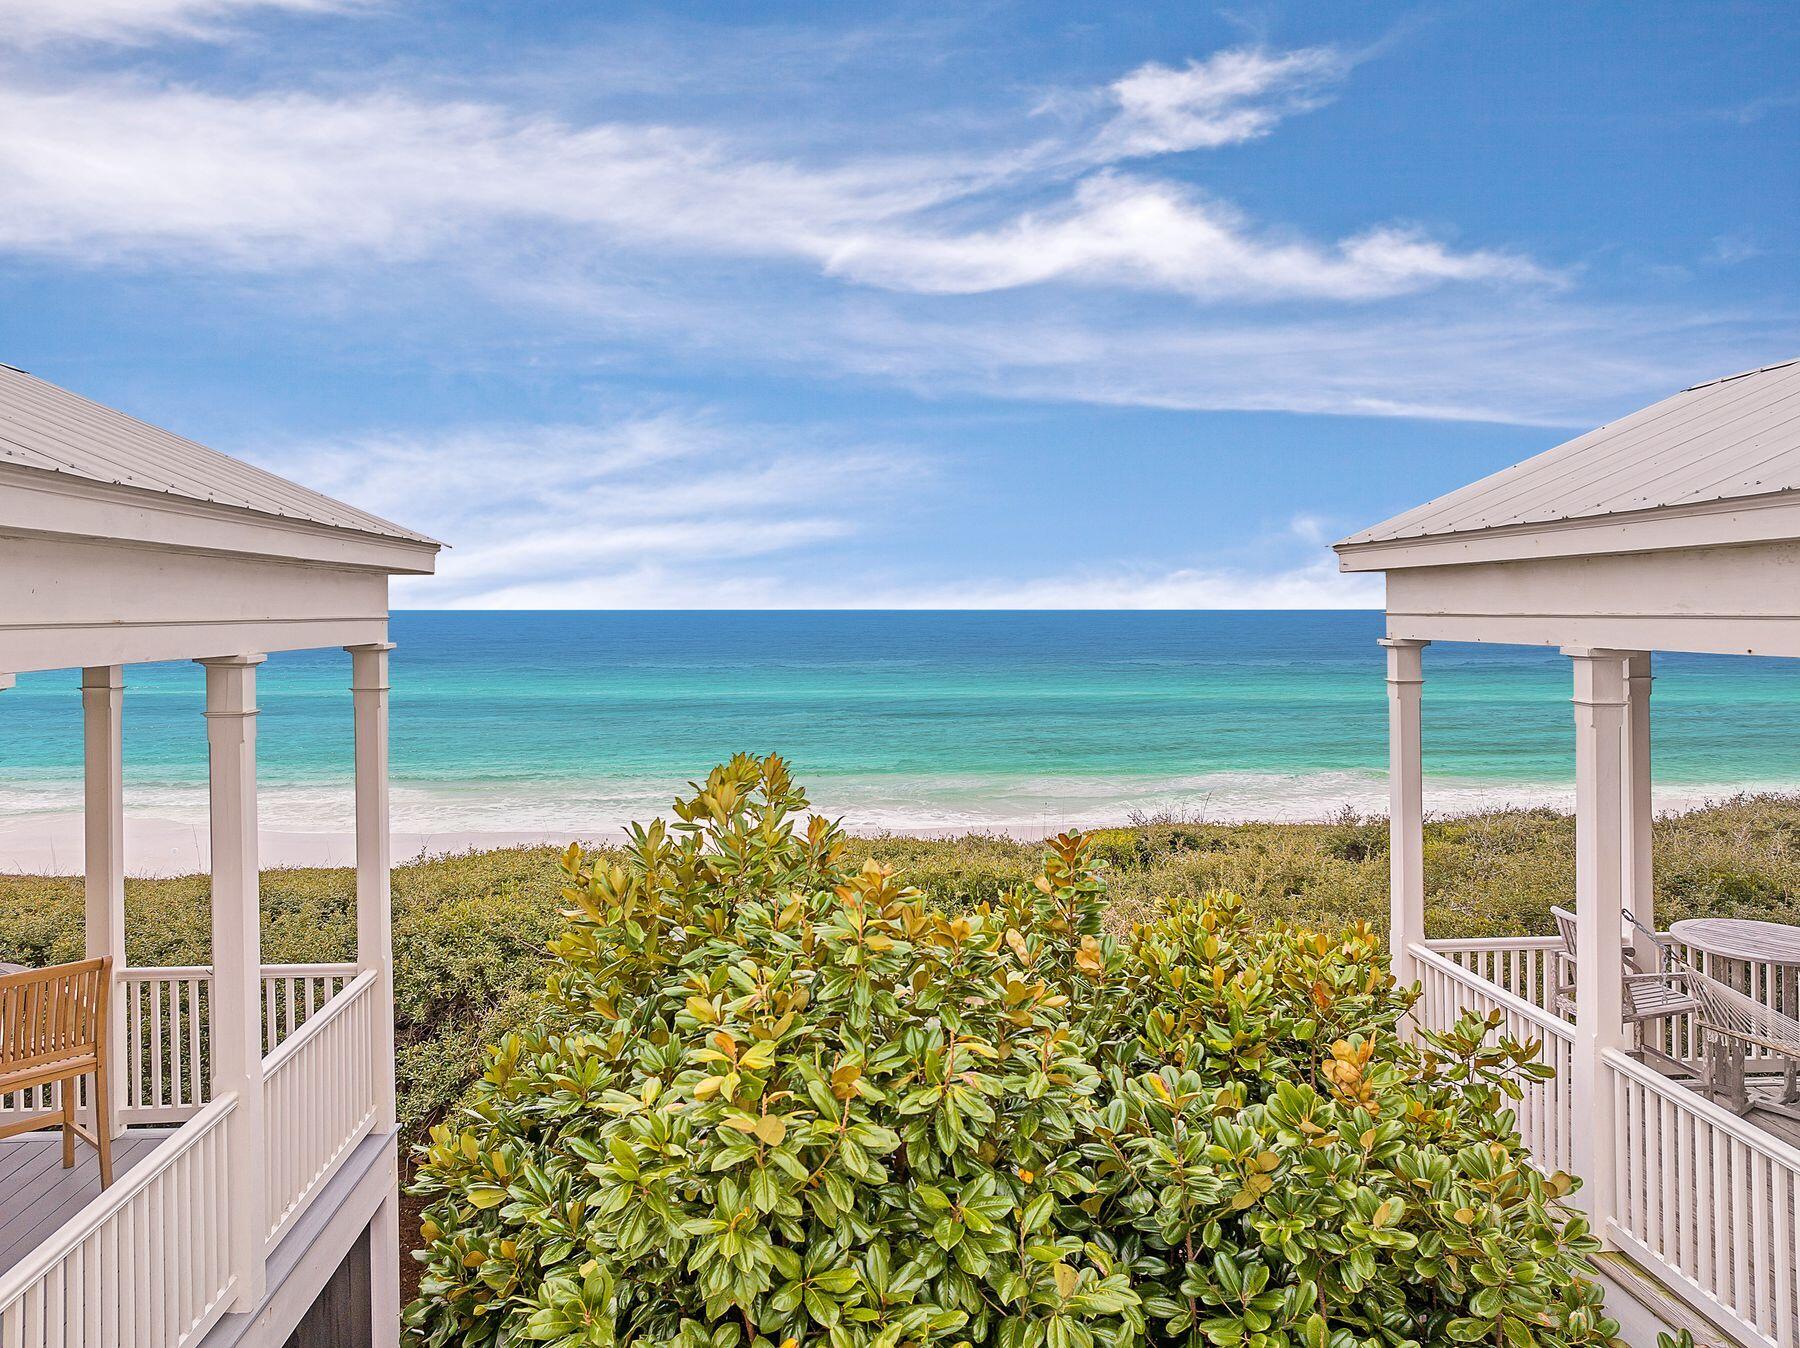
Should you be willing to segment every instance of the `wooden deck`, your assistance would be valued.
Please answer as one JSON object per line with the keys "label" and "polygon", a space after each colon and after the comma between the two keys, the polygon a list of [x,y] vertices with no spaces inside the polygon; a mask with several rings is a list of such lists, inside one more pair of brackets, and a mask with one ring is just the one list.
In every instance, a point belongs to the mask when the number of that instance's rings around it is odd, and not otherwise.
{"label": "wooden deck", "polygon": [[[58,1133],[32,1133],[0,1140],[0,1275],[11,1269],[101,1192],[97,1153],[84,1142],[77,1141],[74,1167],[65,1171],[61,1164],[61,1141]],[[174,1130],[166,1128],[131,1129],[113,1142],[115,1184]]]}

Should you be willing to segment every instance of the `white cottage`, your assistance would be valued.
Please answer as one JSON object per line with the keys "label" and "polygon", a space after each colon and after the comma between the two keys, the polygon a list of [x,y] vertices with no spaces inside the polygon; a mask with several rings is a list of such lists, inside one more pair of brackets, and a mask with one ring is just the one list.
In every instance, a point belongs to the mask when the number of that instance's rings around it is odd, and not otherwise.
{"label": "white cottage", "polygon": [[[1390,733],[1391,945],[1397,975],[1424,985],[1419,1019],[1440,1028],[1465,1011],[1498,1012],[1517,1037],[1539,1040],[1557,1079],[1529,1090],[1520,1110],[1522,1129],[1543,1165],[1583,1176],[1579,1198],[1610,1252],[1604,1261],[1633,1344],[1652,1342],[1655,1327],[1691,1325],[1701,1340],[1790,1348],[1800,1341],[1795,1202],[1800,1190],[1800,1127],[1781,1103],[1782,1036],[1795,1034],[1797,955],[1777,930],[1730,956],[1653,934],[1650,688],[1656,650],[1800,657],[1800,360],[1704,383],[1337,543],[1342,570],[1385,572]],[[1437,941],[1425,928],[1421,767],[1423,650],[1434,640],[1556,646],[1570,659],[1575,729],[1577,851],[1573,941],[1524,935],[1485,941]],[[1630,999],[1646,989],[1696,990],[1689,967],[1731,983],[1766,1009],[1771,1048],[1717,1036],[1707,1010],[1682,994],[1670,1014],[1646,1015]],[[1772,1085],[1725,1102],[1701,1087],[1718,1054]]]}
{"label": "white cottage", "polygon": [[[93,1152],[83,1148],[67,1170],[46,1133],[0,1141],[0,1340],[9,1348],[180,1348],[184,1345],[392,1345],[398,1336],[398,1212],[389,901],[387,741],[389,576],[433,572],[437,542],[7,367],[0,367],[0,688],[24,670],[78,669],[85,759],[86,951],[112,961],[108,1045],[115,1182],[102,1192]],[[259,953],[256,672],[268,652],[322,647],[349,651],[345,716],[354,718],[357,954],[351,965],[266,966]],[[210,773],[213,963],[202,968],[130,968],[125,954],[121,724],[133,662],[193,660],[204,690]],[[54,1113],[60,1089],[39,1087],[0,1098],[0,1124]]]}

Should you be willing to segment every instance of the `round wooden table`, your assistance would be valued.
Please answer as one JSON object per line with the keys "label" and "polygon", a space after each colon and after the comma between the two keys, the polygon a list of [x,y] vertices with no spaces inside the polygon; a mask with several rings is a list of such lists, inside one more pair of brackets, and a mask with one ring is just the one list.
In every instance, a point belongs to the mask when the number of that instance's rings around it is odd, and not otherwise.
{"label": "round wooden table", "polygon": [[[1751,966],[1759,964],[1767,965],[1778,982],[1779,993],[1778,1008],[1790,1017],[1800,1016],[1800,927],[1761,920],[1712,918],[1678,920],[1668,930],[1672,938],[1726,963],[1731,975],[1720,980],[1755,998],[1759,995],[1752,982]],[[1784,1066],[1784,1102],[1799,1099],[1796,1064],[1790,1058]]]}

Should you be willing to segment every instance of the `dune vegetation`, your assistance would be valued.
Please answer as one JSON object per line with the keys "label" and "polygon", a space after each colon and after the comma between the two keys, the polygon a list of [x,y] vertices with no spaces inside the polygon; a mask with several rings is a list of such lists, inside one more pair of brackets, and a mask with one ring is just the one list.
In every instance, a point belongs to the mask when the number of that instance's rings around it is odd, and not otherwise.
{"label": "dune vegetation", "polygon": [[[563,925],[559,852],[551,848],[513,848],[407,861],[393,870],[398,1070],[403,1120],[416,1137],[466,1090],[483,1044],[492,1043],[516,1021],[522,997],[542,985],[548,965],[547,944]],[[1149,913],[1154,901],[1226,890],[1243,896],[1252,920],[1289,919],[1329,931],[1365,920],[1381,932],[1386,920],[1387,853],[1384,820],[1347,815],[1323,824],[1154,821],[1095,833],[1094,850],[1108,880],[1108,926],[1121,934]],[[1573,892],[1573,824],[1550,810],[1510,810],[1430,821],[1426,834],[1429,930],[1442,937],[1553,931],[1548,908]],[[1659,819],[1655,836],[1659,922],[1707,913],[1800,921],[1800,797],[1758,795]],[[999,898],[1041,871],[1043,845],[975,835],[946,841],[894,837],[850,839],[849,857],[893,866],[935,906],[959,908]],[[271,963],[349,958],[354,946],[353,877],[348,869],[277,869],[263,873],[264,958]],[[81,957],[82,902],[79,878],[0,875],[0,959],[38,964]],[[133,965],[203,964],[208,958],[207,881],[198,877],[127,881],[127,950]]]}

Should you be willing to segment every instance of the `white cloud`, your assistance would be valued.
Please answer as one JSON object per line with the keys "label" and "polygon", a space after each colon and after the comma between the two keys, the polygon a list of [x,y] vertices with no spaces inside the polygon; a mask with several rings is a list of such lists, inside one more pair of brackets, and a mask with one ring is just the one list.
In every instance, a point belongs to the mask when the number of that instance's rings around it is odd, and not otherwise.
{"label": "white cloud", "polygon": [[1362,300],[1392,296],[1452,281],[1544,282],[1550,279],[1541,268],[1523,257],[1486,251],[1455,252],[1418,232],[1383,228],[1331,245],[1262,236],[1235,211],[1173,184],[1107,173],[1082,181],[1068,205],[1051,212],[1021,215],[999,228],[944,235],[902,231],[853,236],[830,253],[829,272],[895,289],[931,293],[978,293],[1065,279],[1173,292],[1204,300],[1294,298]]}
{"label": "white cloud", "polygon": [[[1379,604],[1379,580],[1339,574],[1322,540],[1333,530],[1303,515],[1257,547],[1270,566],[1097,566],[1033,574],[922,581],[891,574],[892,541],[931,484],[935,466],[914,451],[848,442],[831,427],[729,425],[711,414],[668,410],[590,424],[454,427],[434,433],[371,435],[331,444],[270,446],[258,457],[296,479],[449,540],[436,577],[397,579],[394,602],[402,607],[655,609],[662,608],[1364,608]],[[830,565],[821,565],[821,548],[835,549]]]}
{"label": "white cloud", "polygon": [[1285,117],[1318,106],[1325,87],[1341,79],[1349,70],[1350,60],[1333,48],[1317,47],[1274,53],[1259,49],[1224,50],[1176,69],[1153,61],[1138,68],[1110,86],[1109,92],[1118,112],[1094,141],[1093,152],[1100,159],[1125,158],[1218,147],[1255,139],[1268,134]]}
{"label": "white cloud", "polygon": [[[783,608],[892,610],[1147,609],[1313,609],[1381,607],[1382,589],[1379,577],[1339,574],[1329,553],[1303,566],[1259,572],[1248,568],[1094,568],[1034,576],[938,582],[885,582],[873,576],[818,576],[807,570],[775,579],[762,570],[686,568],[662,558],[643,560],[603,574],[520,578],[511,585],[451,599],[451,607],[650,609],[690,607],[733,609]],[[398,603],[433,605],[441,602],[426,582],[409,582]]]}
{"label": "white cloud", "polygon": [[247,17],[257,11],[281,10],[305,13],[341,12],[364,7],[370,0],[7,0],[0,22],[0,45],[30,46],[52,40],[82,40],[112,43],[139,42],[162,37],[215,38],[224,35],[231,20]]}
{"label": "white cloud", "polygon": [[916,293],[980,293],[1059,281],[1159,290],[1201,300],[1311,298],[1358,300],[1471,281],[1537,284],[1546,273],[1523,257],[1484,250],[1458,251],[1417,231],[1382,227],[1333,243],[1278,236],[1177,184],[1101,171],[1066,191],[1057,170],[1038,185],[1062,203],[1028,211],[1010,203],[1014,158],[946,154],[802,164],[703,131],[619,122],[576,126],[487,104],[430,102],[394,93],[335,99],[300,94],[229,97],[189,89],[95,82],[72,91],[0,90],[0,248],[117,262],[171,256],[257,269],[426,257],[486,268],[545,241],[590,256],[621,246],[655,257],[684,253],[798,263],[845,281]]}
{"label": "white cloud", "polygon": [[[659,592],[680,606],[706,606],[712,586],[731,583],[747,560],[780,566],[816,545],[856,536],[871,498],[883,500],[882,518],[903,509],[909,494],[932,470],[917,454],[848,442],[823,428],[728,426],[707,415],[665,412],[592,425],[456,427],[442,432],[366,436],[339,444],[269,446],[259,457],[273,469],[451,542],[434,578],[402,582],[402,602],[423,606],[533,607],[548,596],[609,595],[604,607],[654,607],[639,596]],[[751,584],[770,605],[766,569]]]}

